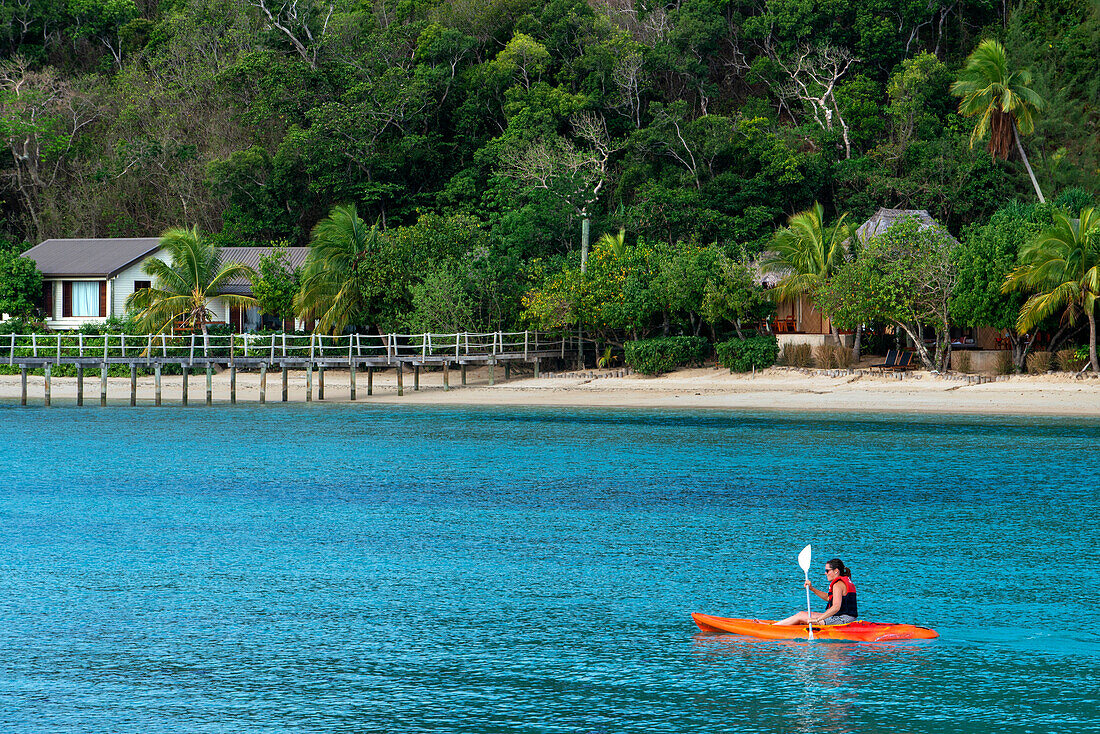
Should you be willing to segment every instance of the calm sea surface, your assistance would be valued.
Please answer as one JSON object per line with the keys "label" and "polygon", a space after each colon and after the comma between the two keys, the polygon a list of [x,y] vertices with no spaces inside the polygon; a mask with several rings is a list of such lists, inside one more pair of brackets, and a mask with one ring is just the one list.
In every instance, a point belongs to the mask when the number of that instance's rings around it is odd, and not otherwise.
{"label": "calm sea surface", "polygon": [[[0,408],[0,731],[7,732],[882,732],[1100,732],[1100,498],[1100,422],[768,413],[271,405],[229,408]],[[776,643],[697,633],[689,612],[768,617],[790,614],[805,604],[797,552],[812,542],[815,582],[832,555],[853,566],[863,618],[934,626],[939,640],[890,644]]]}

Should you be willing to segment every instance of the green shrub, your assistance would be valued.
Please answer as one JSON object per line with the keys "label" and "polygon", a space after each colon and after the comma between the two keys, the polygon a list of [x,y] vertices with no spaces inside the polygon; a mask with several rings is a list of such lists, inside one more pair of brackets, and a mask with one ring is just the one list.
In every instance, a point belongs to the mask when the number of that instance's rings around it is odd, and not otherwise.
{"label": "green shrub", "polygon": [[716,349],[719,364],[729,368],[731,372],[738,371],[742,372],[770,367],[776,362],[779,352],[778,342],[775,336],[766,336],[762,335],[745,339],[735,339],[717,344]]}
{"label": "green shrub", "polygon": [[813,362],[812,347],[808,344],[803,344],[789,343],[784,345],[779,363],[786,366],[802,368],[812,366]]}
{"label": "green shrub", "polygon": [[701,364],[705,359],[709,350],[709,343],[704,337],[679,336],[645,340],[628,341],[624,346],[626,364],[636,371],[645,374],[654,375],[670,371],[678,367],[693,364]]}
{"label": "green shrub", "polygon": [[1028,373],[1033,375],[1044,374],[1051,370],[1052,356],[1050,352],[1046,351],[1030,353],[1026,360],[1026,365]]}

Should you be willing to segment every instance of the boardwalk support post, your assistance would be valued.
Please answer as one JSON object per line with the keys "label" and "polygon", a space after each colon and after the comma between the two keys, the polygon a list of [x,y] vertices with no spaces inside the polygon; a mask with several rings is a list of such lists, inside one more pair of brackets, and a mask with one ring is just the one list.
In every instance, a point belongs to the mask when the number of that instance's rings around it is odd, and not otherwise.
{"label": "boardwalk support post", "polygon": [[51,364],[47,362],[44,366],[44,403],[46,407],[50,407],[51,403]]}
{"label": "boardwalk support post", "polygon": [[83,364],[77,364],[77,407],[83,407],[84,389],[84,368]]}
{"label": "boardwalk support post", "polygon": [[324,394],[324,390],[325,384],[324,380],[325,374],[325,366],[321,363],[318,367],[318,400],[322,401],[325,399]]}
{"label": "boardwalk support post", "polygon": [[20,366],[21,382],[21,406],[27,406],[27,368],[24,364]]}
{"label": "boardwalk support post", "polygon": [[212,404],[212,371],[213,367],[211,363],[207,361],[206,366],[206,393],[205,402],[208,407]]}
{"label": "boardwalk support post", "polygon": [[183,364],[182,367],[182,390],[181,395],[182,403],[183,407],[188,405],[188,384],[189,368],[187,364]]}
{"label": "boardwalk support post", "polygon": [[414,391],[419,391],[420,387],[420,365],[414,365]]}
{"label": "boardwalk support post", "polygon": [[467,366],[465,362],[460,365],[461,381],[461,385],[466,387],[467,383]]}
{"label": "boardwalk support post", "polygon": [[368,397],[373,395],[373,382],[374,366],[368,366],[367,373],[367,393]]}
{"label": "boardwalk support post", "polygon": [[443,363],[443,377],[442,375],[443,383],[443,391],[449,391],[449,362],[445,361]]}
{"label": "boardwalk support post", "polygon": [[136,399],[137,365],[133,363],[129,364],[130,370],[130,406],[132,407],[136,405]]}
{"label": "boardwalk support post", "polygon": [[102,407],[106,406],[107,400],[107,389],[108,367],[107,363],[103,361],[100,371],[100,406]]}
{"label": "boardwalk support post", "polygon": [[236,378],[237,374],[235,362],[230,364],[230,400],[231,404],[236,404]]}
{"label": "boardwalk support post", "polygon": [[311,360],[306,366],[306,394],[305,398],[306,402],[311,402],[313,395],[313,364]]}
{"label": "boardwalk support post", "polygon": [[489,363],[489,385],[492,386],[495,384],[495,359],[490,358]]}
{"label": "boardwalk support post", "polygon": [[508,381],[510,379],[511,363],[506,361],[504,365],[505,375],[505,381]]}
{"label": "boardwalk support post", "polygon": [[404,393],[403,388],[403,363],[398,360],[397,367],[397,384],[398,396],[402,397]]}
{"label": "boardwalk support post", "polygon": [[159,407],[162,403],[162,368],[159,362],[155,364],[154,370],[155,390],[155,405]]}
{"label": "boardwalk support post", "polygon": [[266,362],[260,364],[259,398],[260,404],[264,404],[266,400],[267,364]]}
{"label": "boardwalk support post", "polygon": [[356,401],[356,378],[357,364],[352,360],[349,365],[349,396],[351,401]]}
{"label": "boardwalk support post", "polygon": [[288,401],[288,366],[285,360],[282,364],[281,378],[282,376],[282,386],[281,401],[285,403]]}

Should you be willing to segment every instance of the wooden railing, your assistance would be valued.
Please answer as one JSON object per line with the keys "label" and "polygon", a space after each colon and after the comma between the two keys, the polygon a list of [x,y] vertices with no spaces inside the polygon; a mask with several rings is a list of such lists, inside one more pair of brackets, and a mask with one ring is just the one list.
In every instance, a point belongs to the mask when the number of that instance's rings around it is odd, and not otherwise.
{"label": "wooden railing", "polygon": [[484,333],[463,332],[448,334],[392,334],[298,335],[282,333],[257,335],[243,334],[203,336],[199,334],[94,335],[60,332],[46,334],[0,335],[0,358],[9,365],[39,366],[46,364],[152,364],[156,363],[195,364],[253,364],[310,363],[332,365],[368,364],[377,365],[398,363],[415,364],[467,363],[562,358],[575,354],[576,346],[570,335],[532,331]]}

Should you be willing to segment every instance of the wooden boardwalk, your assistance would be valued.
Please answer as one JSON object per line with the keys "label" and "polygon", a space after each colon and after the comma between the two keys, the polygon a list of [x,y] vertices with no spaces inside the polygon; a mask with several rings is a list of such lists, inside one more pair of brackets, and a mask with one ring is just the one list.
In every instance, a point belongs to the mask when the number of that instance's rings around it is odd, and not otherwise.
{"label": "wooden boardwalk", "polygon": [[171,365],[182,371],[182,403],[188,404],[188,376],[197,367],[206,370],[206,403],[211,404],[211,376],[214,369],[229,369],[231,402],[236,403],[236,374],[239,369],[260,372],[260,403],[266,402],[267,371],[274,368],[281,372],[282,401],[287,402],[289,369],[306,370],[306,401],[312,401],[314,370],[318,373],[319,399],[324,398],[324,373],[327,367],[348,369],[350,377],[350,400],[356,400],[357,373],[366,370],[368,396],[373,393],[373,374],[376,369],[396,369],[398,396],[404,394],[404,371],[412,369],[415,389],[419,389],[420,368],[426,366],[442,368],[444,390],[450,389],[450,370],[453,365],[461,370],[461,384],[466,384],[466,366],[489,366],[489,385],[494,384],[496,364],[503,364],[506,378],[513,363],[531,363],[538,378],[543,360],[564,360],[576,356],[576,345],[569,336],[532,331],[512,332],[436,334],[349,334],[341,336],[277,334],[259,335],[241,334],[204,337],[200,334],[92,335],[65,333],[0,336],[0,359],[21,371],[21,405],[27,405],[27,372],[34,369],[43,369],[45,405],[51,404],[51,373],[54,366],[70,365],[76,368],[78,406],[84,403],[84,373],[88,368],[99,372],[101,406],[107,403],[107,379],[109,368],[120,364],[130,367],[130,405],[136,405],[138,370],[152,371],[155,377],[155,406],[162,403],[161,375],[163,366]]}

